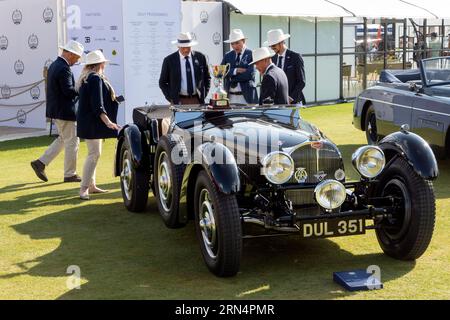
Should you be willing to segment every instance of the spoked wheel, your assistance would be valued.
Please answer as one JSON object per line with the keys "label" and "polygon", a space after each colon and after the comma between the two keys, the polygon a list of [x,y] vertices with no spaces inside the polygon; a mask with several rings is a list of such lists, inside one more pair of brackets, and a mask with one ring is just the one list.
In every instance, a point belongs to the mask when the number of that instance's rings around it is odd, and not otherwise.
{"label": "spoked wheel", "polygon": [[201,171],[197,178],[194,195],[194,203],[196,230],[201,249],[202,255],[207,266],[211,272],[218,276],[223,277],[233,276],[239,271],[242,247],[242,230],[240,218],[236,197],[233,195],[222,194],[210,179],[208,175],[205,171]]}
{"label": "spoked wheel", "polygon": [[148,170],[144,169],[135,169],[132,163],[131,151],[127,143],[123,142],[121,150],[121,169],[120,182],[123,200],[126,207],[129,211],[136,212],[140,212],[145,210],[147,205],[149,188],[149,179],[150,175]]}
{"label": "spoked wheel", "polygon": [[394,204],[394,211],[390,219],[384,219],[378,226],[376,232],[379,243],[384,252],[388,255],[401,260],[413,260],[421,256],[427,248],[431,240],[434,228],[435,218],[435,199],[432,182],[426,180],[419,176],[403,158],[398,158],[385,170],[380,178],[380,183],[377,189],[378,196],[388,197],[392,197]]}
{"label": "spoked wheel", "polygon": [[185,151],[171,135],[161,137],[155,154],[154,175],[154,190],[160,214],[167,227],[172,228],[178,228],[183,226],[187,223],[180,223],[179,218],[179,211],[180,193],[183,175],[185,167],[184,163],[178,164],[174,164],[170,157],[177,151],[183,154]]}
{"label": "spoked wheel", "polygon": [[199,197],[199,204],[200,208],[199,213],[199,225],[203,243],[209,257],[213,259],[217,259],[218,247],[216,224],[214,216],[214,209],[212,201],[210,198],[209,190],[205,189],[201,189]]}
{"label": "spoked wheel", "polygon": [[168,160],[169,161],[166,152],[162,152],[159,156],[158,165],[158,177],[157,184],[159,199],[165,211],[169,212],[171,209],[172,203],[172,185],[170,172]]}
{"label": "spoked wheel", "polygon": [[366,136],[368,143],[369,144],[374,145],[378,143],[380,137],[379,137],[377,128],[377,124],[376,115],[373,106],[371,105],[368,109],[366,114],[365,123],[365,128]]}

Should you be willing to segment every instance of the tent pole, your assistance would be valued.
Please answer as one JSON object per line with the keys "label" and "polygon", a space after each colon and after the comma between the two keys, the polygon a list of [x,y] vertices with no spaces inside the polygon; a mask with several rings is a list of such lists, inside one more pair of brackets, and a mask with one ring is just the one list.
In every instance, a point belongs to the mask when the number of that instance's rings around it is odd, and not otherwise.
{"label": "tent pole", "polygon": [[[230,7],[227,2],[222,2],[222,34],[224,39],[231,31],[230,28],[231,28],[230,23],[231,25],[230,19],[231,21],[230,14],[231,12]],[[229,45],[223,42],[223,54],[224,56],[229,49]]]}

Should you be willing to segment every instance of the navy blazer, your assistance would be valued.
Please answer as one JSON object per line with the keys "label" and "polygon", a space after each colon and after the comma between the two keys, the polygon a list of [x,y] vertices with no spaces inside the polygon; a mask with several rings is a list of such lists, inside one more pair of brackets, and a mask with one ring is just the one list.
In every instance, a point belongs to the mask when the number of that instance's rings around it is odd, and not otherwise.
{"label": "navy blazer", "polygon": [[77,136],[86,139],[98,139],[113,138],[117,136],[117,131],[109,128],[103,122],[100,117],[102,113],[105,113],[111,121],[117,123],[118,102],[112,100],[110,91],[100,76],[94,73],[87,78],[87,82],[80,87],[80,96],[79,105],[77,113]]}
{"label": "navy blazer", "polygon": [[272,64],[268,68],[262,80],[261,85],[261,89],[259,105],[263,105],[266,99],[272,100],[274,104],[289,104],[288,87],[288,80],[286,75],[283,70]]}
{"label": "navy blazer", "polygon": [[[230,71],[225,79],[224,88],[228,93],[232,83],[239,83],[241,87],[242,92],[245,99],[248,104],[258,104],[258,99],[257,92],[255,84],[255,69],[254,65],[248,65],[253,61],[252,56],[252,51],[246,48],[242,55],[241,59],[239,64],[236,64],[237,53],[233,50],[226,53],[221,63],[223,65],[230,64]],[[234,70],[237,68],[247,68],[246,72],[239,74],[234,75]]]}
{"label": "navy blazer", "polygon": [[[181,70],[179,52],[178,50],[164,59],[159,81],[159,86],[167,100],[174,104],[179,104],[179,96],[181,88]],[[192,51],[194,71],[197,92],[199,95],[200,104],[205,104],[205,99],[209,92],[211,79],[205,56],[201,52]]]}
{"label": "navy blazer", "polygon": [[73,74],[67,62],[63,58],[59,57],[50,65],[48,71],[46,89],[46,118],[65,120],[68,121],[76,121],[76,111],[75,104],[77,100],[78,94],[75,88],[75,83]]}
{"label": "navy blazer", "polygon": [[[305,72],[304,67],[304,62],[302,56],[298,53],[287,49],[283,68],[287,76],[289,85],[289,95],[293,100],[292,104],[296,104],[300,102],[306,105],[306,101],[303,92],[302,92],[306,84]],[[274,55],[272,58],[272,62],[276,65],[278,61],[278,55]]]}

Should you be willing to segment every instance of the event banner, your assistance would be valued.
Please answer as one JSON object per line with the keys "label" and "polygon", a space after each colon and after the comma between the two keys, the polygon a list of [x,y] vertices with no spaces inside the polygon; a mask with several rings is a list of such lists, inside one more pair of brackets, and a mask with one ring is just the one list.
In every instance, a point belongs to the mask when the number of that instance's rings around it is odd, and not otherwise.
{"label": "event banner", "polygon": [[[112,83],[117,93],[125,96],[126,101],[120,105],[118,116],[118,123],[122,125],[132,121],[132,111],[135,107],[156,104],[168,104],[159,88],[159,76],[164,57],[175,51],[176,47],[171,44],[180,31],[181,19],[181,6],[179,0],[167,0],[163,2],[135,0],[99,0],[95,1],[87,0],[66,0],[67,8],[67,28],[68,38],[81,42],[85,47],[86,52],[98,49],[103,50],[107,59],[112,60],[106,69],[106,74]],[[76,79],[80,73],[82,66],[74,67]]]}
{"label": "event banner", "polygon": [[32,128],[46,128],[44,66],[48,67],[57,56],[58,52],[58,21],[60,0],[33,0],[32,6],[29,0],[5,0],[0,2],[0,20],[3,24],[0,33],[0,126],[6,126]]}
{"label": "event banner", "polygon": [[[67,24],[67,34],[68,40],[74,40],[83,44],[85,48],[85,52],[93,51],[98,49],[102,50],[106,57],[110,61],[105,70],[106,75],[112,84],[115,90],[118,95],[124,95],[125,88],[124,81],[124,48],[123,41],[122,10],[122,0],[103,0],[99,1],[83,0],[66,0]],[[124,124],[125,120],[125,110],[122,103],[118,113],[118,123]],[[80,63],[72,68],[74,73],[75,79],[78,79],[83,66]]]}
{"label": "event banner", "polygon": [[166,56],[178,49],[170,42],[176,39],[180,31],[181,21],[181,7],[180,0],[153,1],[128,0],[124,2],[124,32],[125,58],[125,77],[127,101],[127,122],[132,120],[132,110],[135,106],[168,104],[159,87],[159,78],[163,61]]}

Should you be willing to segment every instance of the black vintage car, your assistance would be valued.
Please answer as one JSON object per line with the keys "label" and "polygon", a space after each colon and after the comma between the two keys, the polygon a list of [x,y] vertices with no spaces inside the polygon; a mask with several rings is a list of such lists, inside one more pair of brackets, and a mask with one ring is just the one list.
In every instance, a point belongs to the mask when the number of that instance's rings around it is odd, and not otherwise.
{"label": "black vintage car", "polygon": [[[145,211],[150,187],[156,198],[160,214],[167,228],[184,227],[190,220],[194,221],[204,260],[210,271],[219,276],[233,276],[239,271],[243,238],[292,234],[307,239],[363,234],[369,229],[375,230],[381,247],[385,253],[397,259],[410,260],[420,257],[429,245],[433,233],[435,218],[435,200],[432,181],[438,174],[436,159],[427,143],[417,135],[404,130],[388,135],[376,146],[364,146],[354,152],[352,162],[362,178],[358,181],[347,181],[342,157],[338,147],[313,125],[306,122],[299,116],[299,109],[286,106],[256,107],[234,107],[224,110],[212,110],[205,106],[185,106],[181,107],[155,106],[134,109],[134,123],[125,126],[119,134],[116,153],[115,174],[120,177],[123,200],[128,210],[135,212]],[[171,118],[169,133],[162,136],[161,121]]]}

